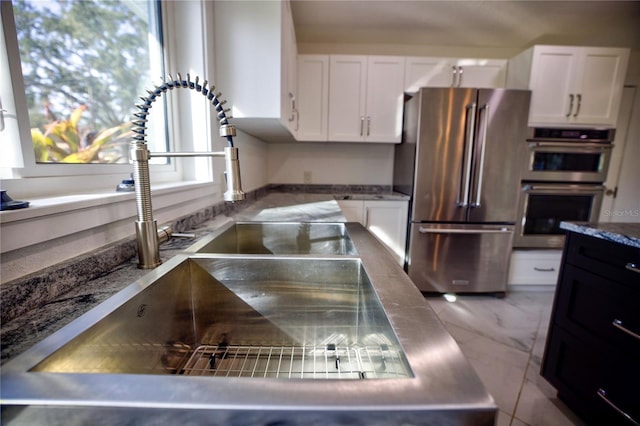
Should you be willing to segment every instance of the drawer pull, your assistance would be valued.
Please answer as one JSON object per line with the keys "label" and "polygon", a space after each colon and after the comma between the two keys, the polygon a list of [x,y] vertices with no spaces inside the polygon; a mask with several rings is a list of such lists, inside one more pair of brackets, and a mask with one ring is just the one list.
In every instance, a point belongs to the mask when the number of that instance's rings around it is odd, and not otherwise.
{"label": "drawer pull", "polygon": [[628,263],[627,263],[625,267],[629,270],[638,273],[640,273],[640,266],[637,265],[637,264],[630,262]]}
{"label": "drawer pull", "polygon": [[623,326],[622,321],[618,319],[614,319],[612,323],[612,325],[622,331],[639,340],[640,340],[640,335],[639,335],[634,332]]}
{"label": "drawer pull", "polygon": [[538,272],[554,272],[555,270],[555,268],[554,267],[546,268],[537,267],[533,267],[534,270]]}
{"label": "drawer pull", "polygon": [[607,398],[605,389],[599,388],[597,391],[597,395],[605,402],[617,412],[635,425],[640,426],[640,424],[636,421],[629,415],[619,408],[611,401]]}

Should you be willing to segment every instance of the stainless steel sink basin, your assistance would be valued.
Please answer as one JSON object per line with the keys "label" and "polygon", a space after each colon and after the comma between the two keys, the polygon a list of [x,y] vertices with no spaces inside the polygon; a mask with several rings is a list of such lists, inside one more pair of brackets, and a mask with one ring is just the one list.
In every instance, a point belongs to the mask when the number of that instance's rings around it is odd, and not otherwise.
{"label": "stainless steel sink basin", "polygon": [[135,296],[33,368],[33,372],[160,374],[176,374],[295,379],[363,379],[412,377],[404,355],[359,259],[206,258],[185,257],[182,261]]}
{"label": "stainless steel sink basin", "polygon": [[319,223],[306,222],[298,223],[276,222],[236,222],[228,225],[206,237],[188,249],[189,252],[200,253],[220,253],[294,255],[357,255],[357,252],[346,230],[344,223]]}
{"label": "stainless steel sink basin", "polygon": [[498,408],[453,340],[410,279],[383,246],[360,224],[350,223],[343,225],[359,255],[292,255],[184,253],[176,256],[1,367],[2,423],[10,425],[121,424],[318,425],[494,425]]}

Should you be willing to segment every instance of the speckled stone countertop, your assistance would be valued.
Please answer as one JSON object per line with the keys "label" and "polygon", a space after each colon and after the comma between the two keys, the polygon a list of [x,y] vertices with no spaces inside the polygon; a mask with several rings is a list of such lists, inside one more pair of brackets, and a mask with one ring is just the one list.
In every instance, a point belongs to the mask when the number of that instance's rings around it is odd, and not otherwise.
{"label": "speckled stone countertop", "polygon": [[[104,273],[91,273],[96,277],[80,284],[67,284],[72,289],[48,300],[43,300],[37,307],[3,321],[0,329],[1,357],[2,363],[19,354],[143,276],[149,271],[137,269],[137,257],[134,250],[135,243],[132,241],[122,245],[117,251],[127,251],[129,254],[116,254],[126,259]],[[345,219],[332,193],[315,193],[271,192],[236,211],[216,212],[210,219],[211,213],[196,212],[193,216],[181,220],[183,226],[177,228],[179,232],[195,233],[196,239],[175,238],[159,247],[161,258],[165,261],[192,245],[199,239],[232,220],[239,222],[246,221],[319,222],[344,222]],[[56,286],[70,274],[79,273],[74,267],[87,274],[94,263],[100,263],[101,254],[97,254],[96,259],[90,257],[70,261],[65,272],[54,271],[50,274],[49,283],[43,283],[44,279],[39,277],[23,287],[13,286],[32,293],[40,291],[39,286]],[[358,198],[379,199],[376,194],[358,194]],[[10,294],[3,293],[4,303],[12,296],[18,301],[21,295]],[[382,199],[396,199],[391,192]],[[205,220],[195,220],[194,216],[204,216]]]}
{"label": "speckled stone countertop", "polygon": [[599,223],[577,222],[561,222],[560,228],[570,231],[630,246],[640,248],[640,223]]}

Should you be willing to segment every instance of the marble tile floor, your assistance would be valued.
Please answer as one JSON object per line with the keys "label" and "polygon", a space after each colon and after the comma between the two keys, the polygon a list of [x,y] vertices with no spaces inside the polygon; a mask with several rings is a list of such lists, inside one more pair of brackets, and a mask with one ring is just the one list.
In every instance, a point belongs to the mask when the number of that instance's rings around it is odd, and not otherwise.
{"label": "marble tile floor", "polygon": [[554,295],[553,289],[536,291],[510,291],[503,300],[487,295],[458,295],[456,302],[448,302],[441,296],[426,296],[427,300],[456,341],[499,406],[498,426],[558,426],[585,425],[582,421],[557,398],[555,389],[539,374]]}

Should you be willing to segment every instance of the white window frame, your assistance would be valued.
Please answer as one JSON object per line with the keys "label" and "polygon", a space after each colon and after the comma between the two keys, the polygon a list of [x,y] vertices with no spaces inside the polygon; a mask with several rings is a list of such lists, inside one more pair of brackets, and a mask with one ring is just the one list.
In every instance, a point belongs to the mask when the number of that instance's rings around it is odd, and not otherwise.
{"label": "white window frame", "polygon": [[[11,1],[2,1],[2,23],[11,77],[10,81],[13,100],[1,95],[4,107],[8,111],[5,115],[6,129],[0,133],[0,146],[4,153],[9,145],[16,155],[2,157],[13,158],[13,165],[0,164],[0,176],[3,188],[23,197],[47,197],[101,191],[112,191],[121,180],[128,177],[132,170],[130,164],[36,164],[30,134],[27,107]],[[207,31],[207,17],[211,10],[206,1],[190,2],[163,2],[161,8],[165,68],[169,73],[182,71],[184,78],[187,71],[206,79],[201,73],[213,71],[213,52],[206,46],[213,46],[211,30]],[[176,95],[174,91],[163,96],[167,101],[169,150],[173,151],[208,150],[222,146],[217,141],[217,128],[213,134],[214,148],[209,143],[212,139],[211,119],[215,119],[215,114],[208,109],[202,108],[202,100],[191,94]],[[196,182],[210,182],[214,180],[213,166],[220,161],[203,158],[171,160],[166,164],[151,164],[152,184],[183,182],[187,185]],[[183,70],[177,65],[186,63],[199,68]],[[162,109],[156,106],[155,114],[160,115]],[[147,87],[151,88],[154,82],[150,81]],[[10,108],[15,108],[16,113],[12,114]]]}

